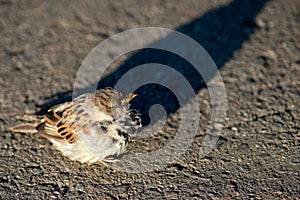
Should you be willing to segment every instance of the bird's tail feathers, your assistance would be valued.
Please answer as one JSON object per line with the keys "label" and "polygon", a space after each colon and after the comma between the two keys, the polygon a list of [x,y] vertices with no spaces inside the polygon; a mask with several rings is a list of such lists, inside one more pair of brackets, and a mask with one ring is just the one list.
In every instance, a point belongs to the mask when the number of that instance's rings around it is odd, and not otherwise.
{"label": "bird's tail feathers", "polygon": [[24,133],[29,133],[33,134],[34,133],[38,133],[37,126],[42,123],[42,118],[41,116],[29,115],[25,115],[21,116],[18,116],[17,118],[23,121],[25,121],[25,123],[20,124],[11,128],[12,133],[13,132]]}
{"label": "bird's tail feathers", "polygon": [[34,124],[24,123],[22,124],[21,124],[11,128],[12,133],[13,132],[24,133],[32,133],[30,134],[36,133],[39,131],[37,130],[35,125]]}

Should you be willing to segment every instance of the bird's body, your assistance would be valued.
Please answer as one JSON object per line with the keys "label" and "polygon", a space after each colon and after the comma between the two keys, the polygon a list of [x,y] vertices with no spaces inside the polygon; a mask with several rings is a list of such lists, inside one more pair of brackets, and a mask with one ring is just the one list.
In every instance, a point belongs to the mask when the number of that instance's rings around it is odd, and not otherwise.
{"label": "bird's body", "polygon": [[126,95],[122,92],[118,90],[109,88],[104,89],[98,90],[94,93],[90,93],[81,95],[70,102],[63,103],[53,107],[43,116],[35,119],[33,123],[22,124],[13,128],[13,132],[23,132],[36,133],[50,140],[57,149],[61,151],[63,155],[73,160],[79,161],[83,163],[89,163],[102,162],[109,156],[119,155],[117,154],[124,152],[127,143],[130,135],[135,134],[137,130],[141,125],[141,120],[138,113],[134,110],[129,110],[129,101],[137,95]]}

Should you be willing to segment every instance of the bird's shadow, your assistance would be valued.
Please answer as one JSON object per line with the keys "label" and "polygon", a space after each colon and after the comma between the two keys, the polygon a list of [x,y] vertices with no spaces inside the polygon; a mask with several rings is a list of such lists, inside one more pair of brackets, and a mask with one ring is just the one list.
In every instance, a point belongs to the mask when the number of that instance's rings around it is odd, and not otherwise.
{"label": "bird's shadow", "polygon": [[[176,30],[192,38],[204,47],[218,67],[221,68],[232,57],[234,53],[240,49],[243,43],[249,39],[249,37],[258,27],[255,20],[256,16],[269,0],[254,0],[250,1],[240,0],[234,0],[228,4],[210,11],[192,21],[177,28]],[[158,63],[166,65],[181,73],[191,86],[196,93],[206,85],[198,71],[188,62],[180,57],[169,52],[155,49],[144,49],[133,54],[127,59],[115,70],[111,72],[97,83],[93,83],[88,87],[92,88],[96,86],[99,88],[110,87],[114,87],[119,79],[127,72],[137,66],[148,63]],[[148,114],[150,107],[155,104],[159,104],[163,106],[168,114],[176,112],[180,106],[174,94],[167,88],[161,85],[155,84],[147,84],[140,87],[134,92],[140,95],[132,101],[132,107],[138,109],[142,115],[143,125],[148,124],[150,121]],[[44,114],[48,109],[56,104],[72,100],[72,91],[67,91],[54,94],[46,99],[46,104],[40,105],[41,111],[37,114]],[[126,86],[122,86],[125,88],[120,88],[126,90]],[[85,89],[81,91],[86,91],[89,89]]]}

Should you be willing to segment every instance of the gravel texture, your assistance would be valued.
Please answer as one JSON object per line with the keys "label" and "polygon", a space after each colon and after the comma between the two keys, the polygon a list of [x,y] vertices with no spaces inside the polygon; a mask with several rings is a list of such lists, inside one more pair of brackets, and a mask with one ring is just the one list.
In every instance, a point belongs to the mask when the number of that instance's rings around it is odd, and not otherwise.
{"label": "gravel texture", "polygon": [[[300,199],[300,150],[299,146],[300,134],[300,53],[300,0],[216,0],[166,1],[162,0],[144,1],[135,0],[121,1],[20,1],[0,0],[0,157],[0,199],[141,199]],[[124,56],[108,69],[106,78],[102,80],[100,87],[112,86],[121,75],[136,65],[155,61],[167,64],[183,73],[196,92],[195,100],[199,103],[201,121],[196,137],[186,152],[162,168],[147,173],[128,173],[119,171],[100,165],[87,165],[71,161],[64,157],[54,149],[49,141],[31,135],[10,133],[9,128],[21,122],[15,117],[25,114],[42,114],[51,106],[57,103],[69,100],[78,68],[83,60],[96,45],[113,35],[132,28],[154,26],[169,28],[180,31],[198,41],[210,54],[219,68],[225,84],[227,95],[227,112],[226,121],[216,148],[203,158],[199,158],[199,152],[210,118],[210,100],[208,92],[200,77],[187,67],[185,62],[171,55],[162,56],[147,50],[138,54]],[[158,103],[164,105],[168,114],[167,122],[161,131],[155,136],[131,142],[129,150],[140,152],[158,149],[167,144],[174,136],[180,122],[179,114],[181,109],[171,92],[156,85],[147,85],[136,91],[140,94],[132,105],[142,111],[145,126],[149,122],[148,111],[151,104]]]}

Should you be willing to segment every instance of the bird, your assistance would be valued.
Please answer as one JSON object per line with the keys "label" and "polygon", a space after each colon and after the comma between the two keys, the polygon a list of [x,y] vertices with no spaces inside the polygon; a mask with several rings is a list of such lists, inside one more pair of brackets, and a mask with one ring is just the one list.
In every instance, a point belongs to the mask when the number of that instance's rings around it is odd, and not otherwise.
{"label": "bird", "polygon": [[46,138],[51,141],[55,148],[61,151],[62,155],[67,157],[72,160],[90,164],[95,163],[99,163],[107,165],[107,163],[117,161],[115,157],[125,152],[128,143],[131,137],[137,134],[138,129],[142,126],[140,115],[136,110],[130,108],[130,101],[138,95],[136,93],[127,94],[116,88],[107,87],[103,89],[99,89],[92,93],[83,94],[75,98],[71,101],[56,105],[49,109],[46,114],[41,116],[34,115],[23,117],[26,122],[11,128],[12,132],[27,133],[36,134]]}

